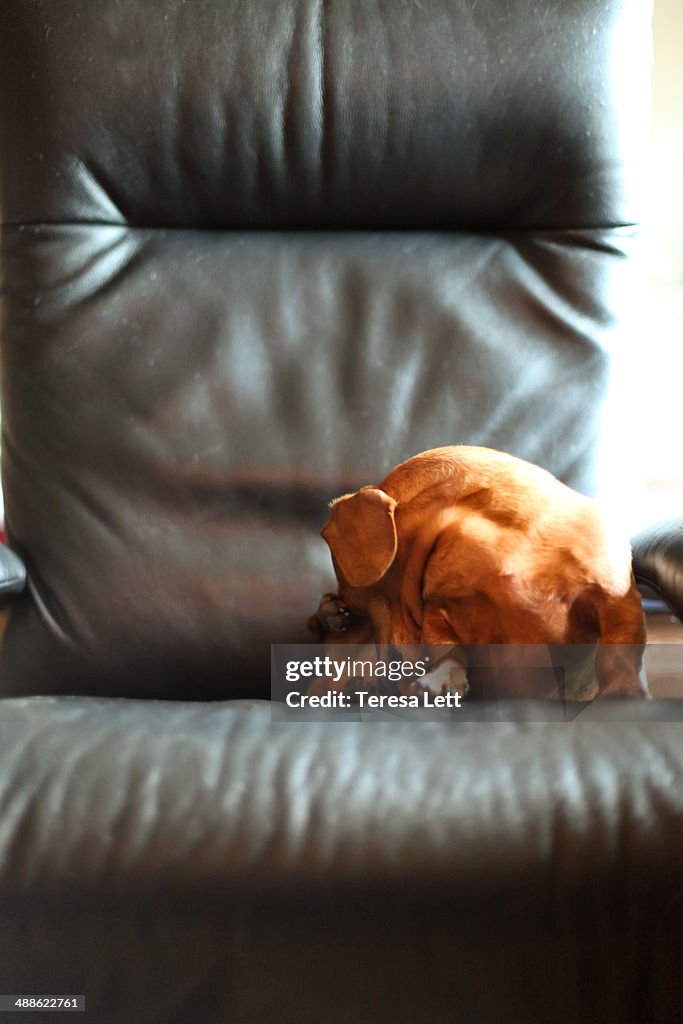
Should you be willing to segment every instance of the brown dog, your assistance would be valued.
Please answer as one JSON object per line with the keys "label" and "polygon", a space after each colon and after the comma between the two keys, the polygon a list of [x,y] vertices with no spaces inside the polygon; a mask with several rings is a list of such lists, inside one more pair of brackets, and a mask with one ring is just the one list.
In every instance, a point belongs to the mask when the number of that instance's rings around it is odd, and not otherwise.
{"label": "brown dog", "polygon": [[[330,548],[339,587],[338,595],[325,594],[317,613],[309,622],[333,642],[448,645],[448,661],[435,668],[430,687],[461,686],[473,645],[597,645],[594,672],[598,693],[613,696],[648,696],[641,674],[645,629],[641,602],[632,574],[630,545],[611,536],[595,504],[538,467],[506,454],[485,448],[458,446],[428,450],[397,466],[378,487],[369,486],[335,500],[322,534]],[[535,696],[519,684],[524,673],[507,672],[510,684],[504,696]]]}

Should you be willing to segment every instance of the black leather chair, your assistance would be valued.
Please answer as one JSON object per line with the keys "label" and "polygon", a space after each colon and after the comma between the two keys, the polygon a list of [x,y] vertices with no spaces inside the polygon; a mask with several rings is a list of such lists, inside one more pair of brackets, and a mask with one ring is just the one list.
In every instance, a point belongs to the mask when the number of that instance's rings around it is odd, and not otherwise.
{"label": "black leather chair", "polygon": [[[648,702],[573,724],[520,703],[505,722],[272,722],[268,701],[270,643],[306,641],[305,620],[333,579],[319,532],[329,497],[380,478],[396,462],[432,445],[467,442],[507,449],[544,465],[576,488],[593,490],[601,410],[610,382],[609,350],[619,339],[618,276],[637,220],[631,189],[631,147],[641,145],[629,98],[648,85],[648,5],[632,0],[414,0],[3,0],[0,46],[0,189],[4,291],[2,345],[3,473],[10,552],[4,551],[4,590],[24,589],[12,603],[0,671],[0,995],[85,995],[89,1022],[219,1022],[679,1022],[683,1008],[678,966],[683,937],[683,741],[679,705]],[[683,606],[682,531],[675,523],[639,538],[635,567],[679,612]]]}

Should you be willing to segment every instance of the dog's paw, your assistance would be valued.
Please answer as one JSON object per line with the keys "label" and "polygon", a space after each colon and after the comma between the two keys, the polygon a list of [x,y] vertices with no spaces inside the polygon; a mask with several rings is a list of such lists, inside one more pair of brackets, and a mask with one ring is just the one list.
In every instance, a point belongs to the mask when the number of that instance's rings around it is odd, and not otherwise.
{"label": "dog's paw", "polygon": [[337,595],[330,593],[325,593],[322,598],[316,613],[309,620],[309,628],[313,627],[313,631],[319,630],[324,634],[340,634],[345,633],[354,620],[350,611]]}
{"label": "dog's paw", "polygon": [[444,659],[435,668],[412,684],[415,688],[414,692],[422,692],[427,691],[433,696],[442,696],[458,694],[462,697],[466,696],[469,689],[466,670],[461,664],[449,659]]}

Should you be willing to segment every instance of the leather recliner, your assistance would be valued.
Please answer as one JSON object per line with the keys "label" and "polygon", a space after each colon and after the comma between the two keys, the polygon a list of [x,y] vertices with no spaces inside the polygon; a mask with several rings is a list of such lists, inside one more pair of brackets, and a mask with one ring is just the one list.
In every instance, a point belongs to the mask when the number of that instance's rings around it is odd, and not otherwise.
{"label": "leather recliner", "polygon": [[[619,279],[637,222],[632,173],[649,65],[649,8],[639,0],[414,0],[147,0],[4,0],[0,44],[0,180],[3,298],[2,357],[3,469],[9,549],[3,552],[3,590],[13,598],[0,661],[0,995],[84,995],[88,1020],[100,1022],[315,1021],[609,1022],[680,1021],[683,1008],[678,966],[683,930],[683,737],[678,703],[648,702],[572,724],[532,703],[451,722],[272,721],[269,694],[270,644],[306,642],[305,620],[334,579],[319,531],[330,497],[381,478],[398,461],[436,444],[477,443],[508,450],[542,464],[579,490],[594,490],[601,413],[610,385],[610,350],[620,339]],[[635,546],[635,570],[680,613],[683,608],[683,530],[672,522],[641,535]]]}

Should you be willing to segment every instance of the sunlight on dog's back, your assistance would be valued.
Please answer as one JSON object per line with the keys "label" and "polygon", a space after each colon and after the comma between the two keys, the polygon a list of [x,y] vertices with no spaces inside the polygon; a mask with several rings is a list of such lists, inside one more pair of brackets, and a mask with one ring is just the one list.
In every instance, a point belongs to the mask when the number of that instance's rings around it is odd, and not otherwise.
{"label": "sunlight on dog's back", "polygon": [[[645,632],[641,602],[632,576],[630,544],[610,530],[598,506],[539,467],[503,452],[472,446],[452,446],[428,450],[397,466],[377,487],[367,486],[330,504],[330,518],[322,532],[330,548],[339,586],[338,601],[347,609],[354,624],[353,635],[378,643],[419,642],[463,647],[479,644],[582,644],[601,641],[596,666],[601,690],[640,697],[646,692],[639,675]],[[623,658],[616,646],[630,645],[634,653]],[[324,619],[317,614],[324,634]]]}

